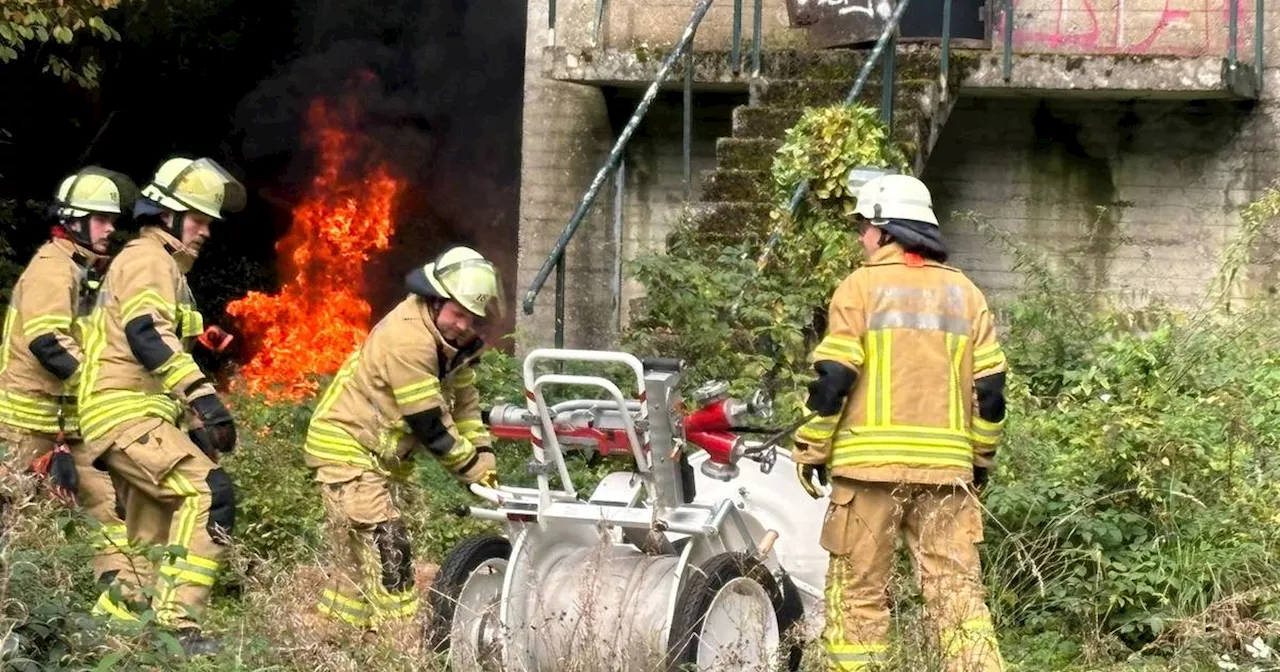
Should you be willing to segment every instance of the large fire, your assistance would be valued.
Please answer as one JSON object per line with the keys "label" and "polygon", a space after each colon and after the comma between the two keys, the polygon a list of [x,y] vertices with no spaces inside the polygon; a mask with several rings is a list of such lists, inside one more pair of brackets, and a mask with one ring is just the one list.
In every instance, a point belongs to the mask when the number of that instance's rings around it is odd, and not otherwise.
{"label": "large fire", "polygon": [[271,295],[254,292],[229,304],[226,312],[235,317],[245,338],[253,345],[254,354],[241,371],[248,389],[274,399],[298,399],[316,391],[317,384],[309,375],[334,373],[370,329],[371,307],[362,297],[364,267],[373,252],[387,249],[394,227],[392,219],[393,205],[402,185],[381,166],[356,179],[343,173],[359,149],[358,139],[343,127],[338,114],[318,100],[309,109],[308,122],[319,152],[319,167],[305,199],[292,210],[292,223],[286,235],[277,244],[283,282],[278,293]]}

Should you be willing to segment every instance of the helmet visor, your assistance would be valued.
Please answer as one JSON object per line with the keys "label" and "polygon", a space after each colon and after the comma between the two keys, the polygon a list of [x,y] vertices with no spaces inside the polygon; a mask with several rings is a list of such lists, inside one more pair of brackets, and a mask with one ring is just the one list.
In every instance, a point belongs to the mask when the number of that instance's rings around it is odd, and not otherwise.
{"label": "helmet visor", "polygon": [[169,184],[161,186],[165,195],[191,208],[221,219],[225,212],[237,212],[243,209],[247,202],[245,187],[234,177],[214,160],[207,158],[201,158],[193,162],[176,174]]}
{"label": "helmet visor", "polygon": [[470,312],[486,321],[502,318],[505,304],[501,284],[497,270],[490,262],[479,259],[469,259],[450,264],[445,267],[436,269],[435,274],[439,282],[447,291],[451,297]]}

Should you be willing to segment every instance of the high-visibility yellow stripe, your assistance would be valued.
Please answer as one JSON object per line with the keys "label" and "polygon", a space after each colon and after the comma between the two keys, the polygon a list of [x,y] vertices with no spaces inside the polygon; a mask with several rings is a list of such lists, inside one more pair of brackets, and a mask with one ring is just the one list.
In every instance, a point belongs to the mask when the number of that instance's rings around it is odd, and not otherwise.
{"label": "high-visibility yellow stripe", "polygon": [[304,451],[317,458],[375,470],[376,465],[366,448],[340,428],[332,426],[320,419],[313,419],[309,426],[304,445]]}
{"label": "high-visibility yellow stripe", "polygon": [[64,331],[69,330],[72,324],[72,318],[68,315],[47,314],[27,320],[23,325],[23,332],[28,338],[33,338],[47,332],[56,331]]}
{"label": "high-visibility yellow stripe", "polygon": [[176,388],[182,380],[192,375],[199,375],[200,369],[191,355],[185,352],[176,353],[156,371],[163,376],[162,383],[166,389],[171,391]]}
{"label": "high-visibility yellow stripe", "polygon": [[0,373],[6,369],[10,355],[11,341],[12,332],[14,325],[18,318],[17,310],[10,304],[6,310],[5,318],[2,331],[0,331]]}
{"label": "high-visibility yellow stripe", "polygon": [[476,454],[476,450],[473,444],[463,436],[446,455],[437,458],[444,467],[452,471],[462,466]]}
{"label": "high-visibility yellow stripe", "polygon": [[989,647],[998,656],[998,648],[996,640],[994,627],[990,619],[986,617],[977,617],[965,620],[953,628],[944,629],[940,634],[940,642],[945,655],[950,658],[959,657],[965,650],[981,646]]}
{"label": "high-visibility yellow stripe", "polygon": [[422,401],[434,396],[438,396],[441,390],[439,380],[433,376],[422,381],[394,389],[393,395],[398,405],[403,406]]}
{"label": "high-visibility yellow stripe", "polygon": [[166,320],[173,321],[174,317],[174,304],[168,302],[155,290],[145,289],[121,304],[120,313],[122,322],[127,323],[148,306],[154,308],[156,312]]}
{"label": "high-visibility yellow stripe", "polygon": [[812,444],[821,444],[830,440],[836,431],[840,415],[818,416],[804,425],[795,434],[797,440]]}
{"label": "high-visibility yellow stripe", "polygon": [[194,306],[179,303],[176,307],[177,317],[177,327],[176,331],[178,338],[183,339],[192,338],[202,333],[204,329],[203,316]]}
{"label": "high-visibility yellow stripe", "polygon": [[965,413],[964,404],[964,397],[960,386],[963,356],[967,342],[967,337],[948,333],[946,338],[950,367],[949,366],[948,384],[950,427],[955,430],[963,430]]}
{"label": "high-visibility yellow stripe", "polygon": [[998,343],[993,343],[975,349],[973,356],[973,368],[975,377],[981,377],[981,374],[1001,367],[1007,364],[1006,359],[1001,347]]}
{"label": "high-visibility yellow stripe", "polygon": [[325,590],[317,606],[318,610],[324,614],[342,621],[354,626],[363,628],[369,625],[369,605],[344,597],[331,590]]}
{"label": "high-visibility yellow stripe", "polygon": [[117,603],[111,598],[109,590],[102,592],[92,610],[93,615],[108,615],[116,619],[124,621],[139,621],[139,618],[135,615],[126,607]]}
{"label": "high-visibility yellow stripe", "polygon": [[811,357],[812,361],[825,360],[832,360],[848,364],[855,369],[861,366],[865,360],[865,354],[861,342],[857,339],[827,334],[815,349]]}
{"label": "high-visibility yellow stripe", "polygon": [[80,413],[80,425],[85,438],[90,440],[99,438],[115,427],[125,422],[139,418],[154,417],[160,418],[170,423],[176,423],[181,413],[180,407],[177,401],[164,395],[122,390],[112,390],[89,395],[81,400]]}
{"label": "high-visibility yellow stripe", "polygon": [[452,382],[454,387],[463,387],[473,385],[476,380],[477,376],[474,370],[468,367],[461,370],[454,374]]}
{"label": "high-visibility yellow stripe", "polygon": [[888,425],[891,421],[891,360],[891,332],[884,330],[868,331],[869,385],[867,399],[867,420],[870,425],[877,426]]}

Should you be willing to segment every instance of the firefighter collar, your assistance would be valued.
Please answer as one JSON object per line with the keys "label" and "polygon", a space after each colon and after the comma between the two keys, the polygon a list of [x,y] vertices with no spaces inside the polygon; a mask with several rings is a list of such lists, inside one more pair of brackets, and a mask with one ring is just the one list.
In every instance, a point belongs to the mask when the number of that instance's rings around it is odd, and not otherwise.
{"label": "firefighter collar", "polygon": [[891,243],[880,248],[866,261],[865,265],[892,265],[897,264],[915,267],[928,266],[942,267],[942,265],[914,254],[907,253],[898,243]]}
{"label": "firefighter collar", "polygon": [[419,308],[422,320],[426,328],[433,337],[437,345],[438,358],[440,363],[439,378],[445,377],[448,373],[472,362],[483,348],[485,344],[483,339],[478,337],[466,346],[460,349],[445,339],[435,324],[434,315],[426,300],[418,299]]}
{"label": "firefighter collar", "polygon": [[51,241],[54,246],[69,257],[74,263],[83,268],[91,268],[98,269],[109,260],[108,256],[98,254],[81,246],[69,238],[63,237],[54,237]]}
{"label": "firefighter collar", "polygon": [[147,226],[142,230],[141,237],[150,238],[161,243],[165,249],[173,258],[184,275],[189,272],[197,257],[197,253],[191,250],[180,241],[162,228],[157,226]]}

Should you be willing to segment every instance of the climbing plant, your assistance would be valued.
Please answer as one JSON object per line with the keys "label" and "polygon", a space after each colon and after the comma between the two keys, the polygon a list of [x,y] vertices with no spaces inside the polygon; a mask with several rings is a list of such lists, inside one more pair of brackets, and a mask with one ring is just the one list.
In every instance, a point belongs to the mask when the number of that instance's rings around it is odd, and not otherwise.
{"label": "climbing plant", "polygon": [[[782,234],[765,265],[758,264],[764,237],[744,226],[740,238],[720,238],[710,242],[699,236],[695,222],[683,221],[676,226],[665,254],[649,254],[633,261],[634,276],[648,289],[644,307],[626,336],[627,347],[637,352],[683,357],[689,364],[692,381],[714,378],[730,380],[735,393],[745,393],[764,383],[775,395],[776,408],[786,417],[798,409],[809,374],[808,356],[825,329],[825,310],[833,289],[862,261],[852,218],[855,199],[846,186],[849,171],[858,166],[906,168],[905,153],[891,141],[875,110],[860,106],[836,106],[808,109],[796,125],[788,130],[772,164],[772,207],[768,224]],[[787,210],[795,187],[807,181],[810,189],[793,217]]]}

